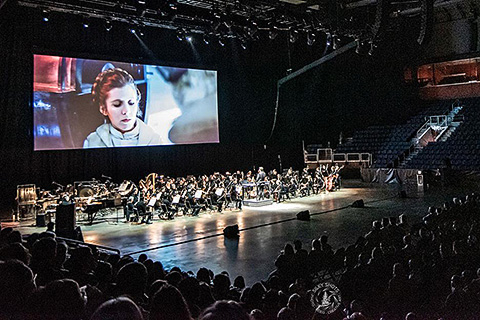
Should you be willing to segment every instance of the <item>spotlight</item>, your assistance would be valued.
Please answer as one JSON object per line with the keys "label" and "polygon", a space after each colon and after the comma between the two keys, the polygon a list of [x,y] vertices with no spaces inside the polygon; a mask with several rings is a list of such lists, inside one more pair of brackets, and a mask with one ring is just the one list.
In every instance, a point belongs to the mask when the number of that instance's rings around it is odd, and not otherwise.
{"label": "spotlight", "polygon": [[294,43],[298,40],[299,36],[299,32],[297,30],[293,30],[290,32],[289,39],[290,43]]}
{"label": "spotlight", "polygon": [[112,25],[111,21],[107,20],[105,20],[104,25],[104,27],[107,32],[111,30],[113,26]]}
{"label": "spotlight", "polygon": [[225,18],[226,20],[222,23],[229,29],[231,29],[233,24],[232,20],[227,18]]}
{"label": "spotlight", "polygon": [[187,37],[186,35],[186,39],[188,42],[192,42],[193,40],[193,36],[192,35],[188,35]]}
{"label": "spotlight", "polygon": [[177,10],[178,8],[178,4],[176,0],[171,0],[173,1],[168,1],[168,7],[172,10]]}
{"label": "spotlight", "polygon": [[247,40],[243,38],[242,40],[241,38],[241,42],[240,44],[242,49],[245,50],[247,49]]}
{"label": "spotlight", "polygon": [[357,38],[356,43],[357,46],[355,52],[360,55],[364,55],[368,53],[368,51],[370,48],[368,47],[369,43],[367,41],[358,39]]}
{"label": "spotlight", "polygon": [[251,40],[255,41],[259,40],[259,33],[257,28],[249,28],[246,33],[247,36],[250,37]]}
{"label": "spotlight", "polygon": [[332,43],[332,37],[330,33],[326,33],[326,48],[329,49],[331,47]]}
{"label": "spotlight", "polygon": [[84,17],[83,20],[82,24],[84,28],[89,28],[89,21],[88,17]]}
{"label": "spotlight", "polygon": [[132,34],[136,34],[136,32],[135,28],[131,27],[129,30]]}
{"label": "spotlight", "polygon": [[274,40],[278,35],[278,32],[276,30],[272,29],[270,30],[269,31],[269,38],[270,40]]}
{"label": "spotlight", "polygon": [[373,42],[371,42],[371,47],[368,53],[368,55],[372,56],[375,55],[376,51],[377,51],[378,45]]}
{"label": "spotlight", "polygon": [[225,39],[223,37],[219,37],[218,42],[220,45],[220,46],[224,47],[225,45]]}
{"label": "spotlight", "polygon": [[341,46],[342,40],[339,36],[334,36],[333,39],[333,49],[336,50]]}
{"label": "spotlight", "polygon": [[316,36],[314,32],[308,32],[307,35],[307,44],[310,46],[312,46],[314,43],[316,39]]}
{"label": "spotlight", "polygon": [[177,29],[177,33],[176,35],[178,40],[181,41],[185,40],[185,34],[184,30],[180,29]]}
{"label": "spotlight", "polygon": [[206,33],[203,35],[203,41],[207,46],[210,42],[210,35]]}
{"label": "spotlight", "polygon": [[137,6],[136,4],[137,14],[143,17],[145,15],[146,11],[146,1],[144,0],[137,0]]}
{"label": "spotlight", "polygon": [[50,19],[51,12],[48,10],[44,9],[43,11],[42,9],[42,19],[44,22],[48,22]]}

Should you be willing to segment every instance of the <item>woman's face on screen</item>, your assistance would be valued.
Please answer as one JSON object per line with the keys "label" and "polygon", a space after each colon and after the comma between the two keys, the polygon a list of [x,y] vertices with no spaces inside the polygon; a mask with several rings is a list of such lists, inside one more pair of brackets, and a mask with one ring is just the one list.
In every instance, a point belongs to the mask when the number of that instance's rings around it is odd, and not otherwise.
{"label": "woman's face on screen", "polygon": [[130,131],[135,127],[136,121],[136,117],[138,110],[138,98],[136,88],[132,85],[126,85],[120,88],[114,88],[109,92],[105,101],[105,105],[101,109],[102,114],[108,117],[113,127],[123,133]]}

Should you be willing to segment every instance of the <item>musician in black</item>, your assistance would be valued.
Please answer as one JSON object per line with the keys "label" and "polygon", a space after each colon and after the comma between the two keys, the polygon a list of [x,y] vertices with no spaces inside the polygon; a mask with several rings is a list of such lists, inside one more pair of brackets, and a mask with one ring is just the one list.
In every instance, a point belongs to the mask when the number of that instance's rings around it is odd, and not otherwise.
{"label": "musician in black", "polygon": [[336,190],[340,189],[341,183],[340,171],[344,168],[344,166],[343,164],[340,168],[336,162],[331,168],[331,174],[333,178],[333,186],[334,190]]}
{"label": "musician in black", "polygon": [[133,213],[134,215],[134,208],[133,204],[134,202],[134,198],[135,197],[132,196],[128,197],[127,201],[124,206],[123,208],[124,210],[125,220],[126,218],[125,222],[131,222],[131,217]]}
{"label": "musician in black", "polygon": [[279,191],[280,189],[278,200],[280,203],[285,196],[289,201],[290,199],[290,190],[291,188],[290,183],[290,179],[286,177],[282,177],[280,174],[278,179],[280,186]]}
{"label": "musician in black", "polygon": [[303,197],[308,196],[309,194],[309,190],[308,181],[306,176],[304,176],[301,180],[299,186],[300,196]]}
{"label": "musician in black", "polygon": [[266,174],[263,167],[259,167],[258,172],[256,177],[257,191],[257,200],[263,200],[265,196],[265,189],[267,184],[266,179]]}
{"label": "musician in black", "polygon": [[141,223],[144,223],[151,224],[152,214],[152,212],[148,212],[147,209],[144,197],[144,196],[141,190],[137,193],[136,202],[132,205],[134,205],[134,207],[137,211],[137,220],[140,220],[140,217],[142,217]]}
{"label": "musician in black", "polygon": [[243,190],[242,179],[240,175],[237,179],[237,177],[234,178],[233,183],[232,195],[232,199],[235,203],[235,208],[241,210],[242,210],[243,192]]}
{"label": "musician in black", "polygon": [[315,169],[314,185],[313,183],[314,188],[314,190],[313,188],[315,194],[319,194],[325,187],[325,182],[324,178],[322,174],[321,166],[320,166]]}

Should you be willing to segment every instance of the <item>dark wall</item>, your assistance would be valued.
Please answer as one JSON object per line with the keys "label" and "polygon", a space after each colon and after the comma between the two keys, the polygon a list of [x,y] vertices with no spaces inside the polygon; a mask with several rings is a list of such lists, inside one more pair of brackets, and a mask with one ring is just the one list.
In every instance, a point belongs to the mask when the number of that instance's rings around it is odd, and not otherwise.
{"label": "dark wall", "polygon": [[[359,55],[351,50],[298,77],[286,82],[281,89],[279,120],[280,126],[288,127],[288,131],[299,139],[305,140],[305,144],[314,143],[322,143],[325,147],[330,143],[331,147],[336,147],[341,132],[344,139],[352,136],[355,130],[363,129],[369,126],[386,124],[390,125],[403,123],[422,108],[423,104],[417,97],[417,89],[405,85],[403,79],[402,61],[397,61],[390,56],[382,53],[373,56],[367,55]],[[276,133],[281,136],[280,130]],[[282,138],[277,136],[277,140]]]}

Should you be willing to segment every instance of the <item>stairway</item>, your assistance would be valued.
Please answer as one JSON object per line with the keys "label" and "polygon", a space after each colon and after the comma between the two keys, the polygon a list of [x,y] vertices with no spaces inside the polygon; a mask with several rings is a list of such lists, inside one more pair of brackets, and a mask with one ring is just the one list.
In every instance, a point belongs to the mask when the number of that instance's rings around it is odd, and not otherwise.
{"label": "stairway", "polygon": [[[444,123],[447,127],[435,138],[435,141],[440,141],[442,142],[447,141],[464,120],[462,115],[459,114],[463,108],[460,104],[455,102],[452,106],[452,110],[446,115]],[[432,116],[418,131],[416,137],[412,138],[411,142],[414,147],[414,151],[409,154],[404,160],[399,163],[398,168],[404,168],[407,164],[410,161],[418,155],[422,151],[425,146],[422,146],[419,142],[420,139],[430,128],[431,119],[438,116]]]}

